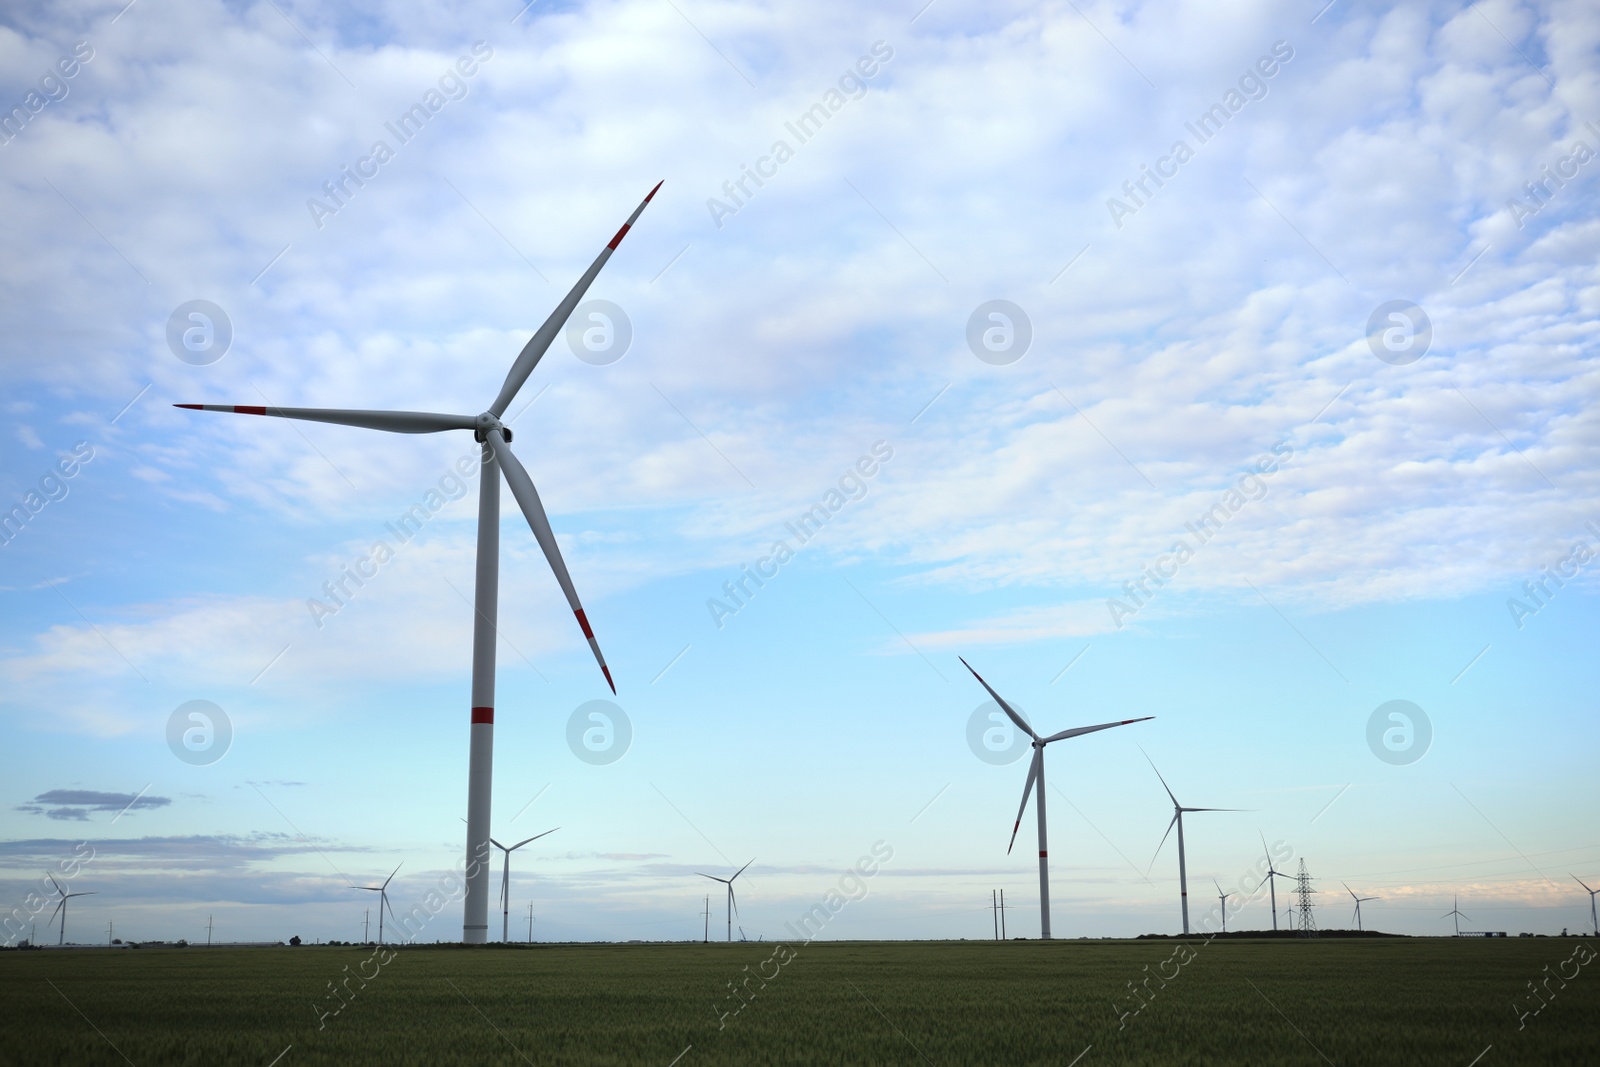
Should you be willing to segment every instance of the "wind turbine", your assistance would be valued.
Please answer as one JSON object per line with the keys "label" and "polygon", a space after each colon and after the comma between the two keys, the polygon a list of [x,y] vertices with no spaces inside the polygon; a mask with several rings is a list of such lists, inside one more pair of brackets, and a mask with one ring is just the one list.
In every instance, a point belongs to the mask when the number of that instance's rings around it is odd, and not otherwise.
{"label": "wind turbine", "polygon": [[1181,806],[1146,753],[1147,760],[1156,772],[1174,806],[1174,815],[1152,859],[1152,865],[1175,824],[1178,830],[1178,849],[1183,928],[1183,934],[1187,936],[1190,932],[1188,911],[1185,850],[1182,815],[1186,813],[1214,811],[1238,811],[1243,809],[1227,809],[1197,808]]}
{"label": "wind turbine", "polygon": [[1456,938],[1460,936],[1459,923],[1459,918],[1470,918],[1459,912],[1458,905],[1458,898],[1453,896],[1453,907],[1451,911],[1446,913],[1441,917],[1447,917],[1456,916],[1454,924]]}
{"label": "wind turbine", "polygon": [[397,865],[394,871],[380,886],[350,886],[350,888],[366,891],[376,891],[380,893],[380,915],[378,944],[383,946],[383,920],[384,912],[387,908],[392,918],[393,914],[387,898],[387,886],[398,871],[400,865]]}
{"label": "wind turbine", "polygon": [[1591,900],[1591,918],[1594,928],[1596,937],[1600,939],[1600,919],[1597,919],[1596,914],[1595,896],[1600,890],[1594,890],[1587,886],[1581,879],[1577,879],[1576,875],[1571,876],[1590,894]]}
{"label": "wind turbine", "polygon": [[47,875],[60,897],[56,909],[52,912],[51,921],[55,920],[55,916],[58,911],[61,917],[60,932],[58,945],[64,945],[64,935],[68,900],[74,897],[85,895],[93,895],[98,891],[83,891],[72,893],[65,892],[51,875]]}
{"label": "wind turbine", "polygon": [[1273,865],[1271,855],[1264,840],[1264,836],[1257,830],[1263,845],[1264,854],[1267,860],[1267,871],[1263,881],[1269,884],[1270,889],[1274,933],[1278,931],[1278,915],[1275,898],[1275,883],[1271,880],[1276,877],[1284,877],[1294,881],[1293,877],[1283,872],[1277,872]]}
{"label": "wind turbine", "polygon": [[962,657],[962,662],[1016,726],[1032,738],[1033,755],[1008,852],[1013,848],[1022,817],[1034,785],[1038,784],[1038,797],[1036,803],[1039,868],[1041,923],[1041,939],[1051,939],[1049,899],[1046,807],[1043,758],[1045,747],[1055,741],[1155,718],[1150,716],[1069,729],[1041,738],[1014,708],[1002,698]]}
{"label": "wind turbine", "polygon": [[501,849],[504,854],[503,877],[502,876],[503,941],[509,941],[509,860],[511,852],[556,830],[558,827],[526,839],[512,846],[504,846],[491,837],[490,841],[493,846]]}
{"label": "wind turbine", "polygon": [[513,435],[501,418],[602,268],[658,189],[657,183],[517,356],[495,400],[479,416],[397,411],[291,408],[264,406],[180,404],[180,408],[291,418],[409,434],[469,429],[482,446],[477,543],[471,693],[470,742],[463,940],[469,944],[487,941],[496,641],[497,636],[500,474],[504,476],[550,566],[613,693],[614,683],[569,575],[533,480],[508,447]]}
{"label": "wind turbine", "polygon": [[1222,892],[1214,877],[1213,881],[1218,891],[1222,923],[1222,932],[1226,934],[1226,899],[1234,894]]}
{"label": "wind turbine", "polygon": [[730,943],[732,926],[731,917],[736,910],[736,904],[733,883],[753,861],[753,859],[728,878],[722,878],[700,872],[695,872],[701,876],[724,883],[727,888],[727,898],[728,909],[727,916],[728,928],[727,939]]}
{"label": "wind turbine", "polygon": [[1377,900],[1382,898],[1376,896],[1368,897],[1359,897],[1354,892],[1349,889],[1348,885],[1341,883],[1354,900],[1355,904],[1354,916],[1357,920],[1358,924],[1358,931],[1363,930],[1361,918],[1360,904],[1365,901]]}

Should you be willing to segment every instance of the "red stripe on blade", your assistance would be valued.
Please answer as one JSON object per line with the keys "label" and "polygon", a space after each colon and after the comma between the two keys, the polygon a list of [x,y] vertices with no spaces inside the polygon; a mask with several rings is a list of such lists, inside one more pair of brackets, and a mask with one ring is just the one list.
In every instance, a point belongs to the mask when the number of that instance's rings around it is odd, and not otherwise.
{"label": "red stripe on blade", "polygon": [[236,405],[232,409],[234,413],[249,414],[261,416],[266,416],[266,408],[263,406],[240,406]]}
{"label": "red stripe on blade", "polygon": [[610,688],[614,695],[616,694],[616,688],[609,671],[609,668],[602,664],[602,670]]}
{"label": "red stripe on blade", "polygon": [[576,609],[575,614],[584,635],[586,639],[593,640],[594,638],[591,628],[582,609]]}
{"label": "red stripe on blade", "polygon": [[649,202],[664,183],[664,179],[663,181],[658,181],[657,185],[652,189],[645,199],[645,203]]}
{"label": "red stripe on blade", "polygon": [[1040,858],[1047,858],[1047,851],[1040,850],[1039,854]]}
{"label": "red stripe on blade", "polygon": [[494,720],[494,709],[491,707],[473,707],[471,710],[471,722],[474,724],[493,724]]}
{"label": "red stripe on blade", "polygon": [[607,248],[613,250],[617,248],[623,238],[630,228],[629,224],[624,224],[608,245]]}

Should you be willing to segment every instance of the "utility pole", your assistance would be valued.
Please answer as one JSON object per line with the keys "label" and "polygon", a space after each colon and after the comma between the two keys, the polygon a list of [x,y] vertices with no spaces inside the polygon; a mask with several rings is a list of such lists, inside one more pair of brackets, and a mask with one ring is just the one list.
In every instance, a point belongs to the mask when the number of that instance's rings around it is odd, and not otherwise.
{"label": "utility pole", "polygon": [[1300,918],[1298,933],[1300,937],[1318,937],[1318,932],[1311,911],[1312,907],[1311,898],[1314,892],[1304,859],[1302,858],[1299,866],[1296,895],[1298,899]]}
{"label": "utility pole", "polygon": [[992,917],[994,924],[994,939],[998,941],[1000,937],[999,933],[998,916],[998,907],[995,895],[995,890],[991,890],[992,901],[991,905]]}
{"label": "utility pole", "polygon": [[1004,900],[1004,892],[1002,888],[999,893],[999,910],[1001,929],[1001,936],[1002,940],[1007,940],[1005,922],[1005,914],[1006,906]]}

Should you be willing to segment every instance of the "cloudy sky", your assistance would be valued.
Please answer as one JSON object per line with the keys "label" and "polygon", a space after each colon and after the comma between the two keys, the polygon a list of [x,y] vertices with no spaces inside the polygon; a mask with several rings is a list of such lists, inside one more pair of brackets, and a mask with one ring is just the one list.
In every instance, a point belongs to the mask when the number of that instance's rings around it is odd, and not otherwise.
{"label": "cloudy sky", "polygon": [[[125,937],[266,939],[359,937],[370,885],[397,867],[395,905],[419,901],[463,855],[476,490],[468,434],[409,435],[173,409],[183,403],[483,411],[522,346],[652,186],[665,182],[614,257],[507,413],[619,688],[613,700],[510,494],[504,502],[494,830],[502,842],[561,827],[516,856],[512,933],[574,940],[699,937],[709,881],[742,865],[739,927],[774,939],[878,842],[893,855],[825,937],[990,937],[990,891],[1006,889],[1011,934],[1039,932],[1033,815],[1007,855],[1027,764],[958,654],[1047,731],[1151,714],[1155,720],[1051,745],[1046,767],[1056,936],[1176,932],[1180,922],[1171,804],[1147,756],[1183,804],[1245,810],[1191,816],[1185,838],[1194,906],[1257,880],[1263,839],[1315,878],[1322,927],[1349,924],[1349,884],[1370,927],[1440,934],[1455,895],[1474,929],[1552,932],[1584,924],[1600,858],[1593,828],[1597,611],[1600,251],[1600,14],[1585,2],[1376,5],[1362,2],[734,4],[694,0],[326,4],[115,1],[11,5],[0,19],[3,401],[0,566],[0,888],[19,928],[47,871],[79,890],[68,938]],[[1272,923],[1259,896],[1233,900],[1230,928]],[[423,937],[460,936],[456,904]]]}

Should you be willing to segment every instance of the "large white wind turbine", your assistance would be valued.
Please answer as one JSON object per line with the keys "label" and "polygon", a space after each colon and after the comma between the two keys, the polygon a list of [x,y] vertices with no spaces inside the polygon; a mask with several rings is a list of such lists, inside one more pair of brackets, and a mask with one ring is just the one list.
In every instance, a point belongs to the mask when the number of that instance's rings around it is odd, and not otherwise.
{"label": "large white wind turbine", "polygon": [[380,915],[378,944],[383,946],[383,917],[386,909],[392,917],[393,913],[387,897],[387,886],[398,871],[400,864],[394,870],[379,886],[350,886],[350,888],[365,891],[376,891],[380,893]]}
{"label": "large white wind turbine", "polygon": [[400,433],[426,433],[469,429],[482,446],[477,544],[471,699],[471,720],[463,941],[473,944],[487,941],[496,637],[497,633],[500,475],[504,476],[552,570],[613,693],[616,688],[569,575],[533,481],[509,447],[513,433],[501,421],[507,409],[606,262],[657,191],[658,182],[520,352],[491,406],[476,416],[420,412],[293,408],[258,406],[182,404],[177,407],[316,421]]}
{"label": "large white wind turbine", "polygon": [[1033,755],[1008,852],[1013,847],[1030,794],[1037,783],[1038,793],[1036,804],[1039,863],[1041,924],[1041,939],[1051,939],[1049,899],[1046,805],[1043,758],[1045,747],[1055,741],[1155,718],[1150,716],[1069,729],[1041,738],[1016,710],[997,694],[981,676],[962,658],[963,663],[1016,726],[1032,738]]}
{"label": "large white wind turbine", "polygon": [[736,902],[733,887],[733,883],[753,861],[753,859],[729,877],[725,879],[717,876],[696,872],[701,876],[724,883],[727,888],[727,918],[728,926],[727,939],[730,943],[732,926],[731,918],[736,909]]}
{"label": "large white wind turbine", "polygon": [[1591,889],[1582,880],[1577,878],[1575,874],[1571,876],[1590,894],[1591,900],[1591,918],[1595,933],[1594,936],[1600,939],[1600,918],[1597,918],[1596,913],[1595,897],[1600,890]]}
{"label": "large white wind turbine", "polygon": [[556,831],[557,827],[521,841],[514,845],[508,847],[491,838],[491,844],[504,852],[504,859],[502,883],[503,941],[508,941],[509,919],[509,861],[511,852],[546,835]]}
{"label": "large white wind turbine", "polygon": [[1453,906],[1451,911],[1444,914],[1442,917],[1455,917],[1454,924],[1455,936],[1460,937],[1459,923],[1459,919],[1464,918],[1470,918],[1459,912],[1458,903],[1458,896],[1453,896]]}
{"label": "large white wind turbine", "polygon": [[1291,881],[1295,880],[1292,876],[1284,872],[1275,871],[1270,853],[1263,836],[1258,829],[1258,834],[1261,838],[1264,852],[1267,862],[1267,870],[1263,882],[1269,884],[1274,932],[1278,931],[1278,913],[1276,909],[1275,892],[1275,882],[1271,880],[1280,876]]}
{"label": "large white wind turbine", "polygon": [[1349,889],[1348,885],[1341,883],[1355,902],[1354,911],[1354,916],[1358,924],[1358,932],[1363,929],[1362,925],[1360,905],[1362,902],[1376,900],[1382,898],[1376,896],[1368,897],[1359,897],[1354,892]]}
{"label": "large white wind turbine", "polygon": [[1190,933],[1187,892],[1185,847],[1182,816],[1186,813],[1217,811],[1238,811],[1243,809],[1222,809],[1185,807],[1180,805],[1158,770],[1146,754],[1147,761],[1151,764],[1173,804],[1174,814],[1151,863],[1160,852],[1174,825],[1178,828],[1178,850],[1183,931],[1184,936]]}
{"label": "large white wind turbine", "polygon": [[60,897],[56,909],[52,912],[51,921],[54,921],[57,911],[60,915],[60,932],[58,945],[64,944],[65,924],[67,916],[67,901],[74,897],[85,895],[93,895],[98,891],[83,891],[72,893],[65,892],[51,875],[47,874]]}

